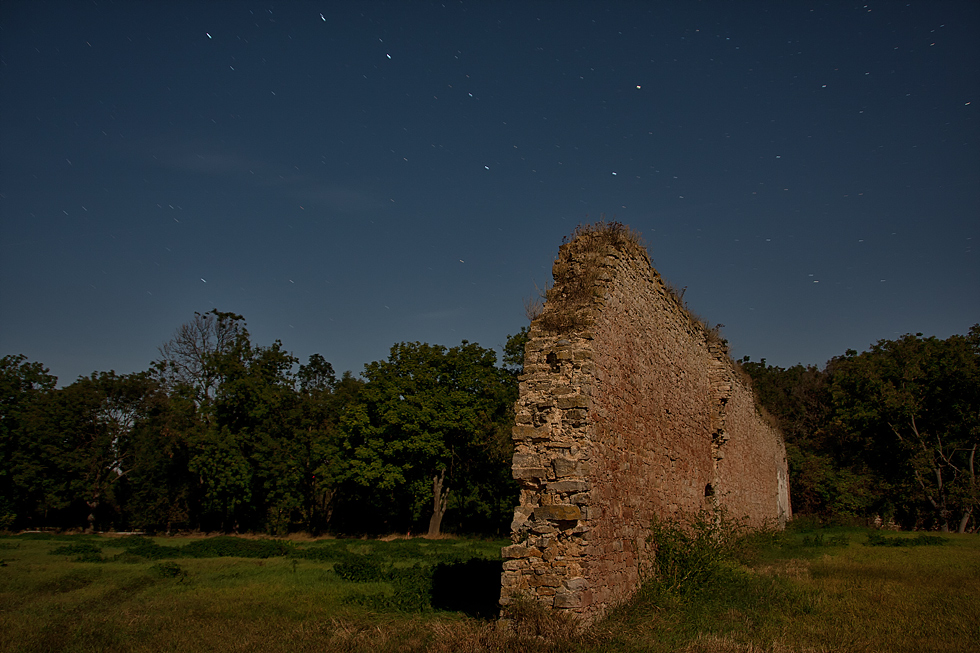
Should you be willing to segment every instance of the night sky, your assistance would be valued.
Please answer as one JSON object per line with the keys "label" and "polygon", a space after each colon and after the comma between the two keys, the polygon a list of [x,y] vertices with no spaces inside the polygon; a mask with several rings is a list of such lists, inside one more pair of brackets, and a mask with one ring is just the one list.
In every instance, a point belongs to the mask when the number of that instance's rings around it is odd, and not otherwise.
{"label": "night sky", "polygon": [[642,232],[656,267],[707,323],[721,324],[734,354],[779,365],[811,364],[909,332],[948,337],[980,321],[980,2],[958,2],[457,2],[55,2],[3,0],[0,17],[0,354],[23,354],[48,366],[63,385],[94,371],[144,371],[179,325],[212,308],[243,314],[256,344],[277,340],[303,361],[320,352],[340,373],[386,357],[394,342],[417,341],[454,346],[464,339],[497,349],[526,323],[524,303],[547,286],[558,247],[577,225],[606,217]]}

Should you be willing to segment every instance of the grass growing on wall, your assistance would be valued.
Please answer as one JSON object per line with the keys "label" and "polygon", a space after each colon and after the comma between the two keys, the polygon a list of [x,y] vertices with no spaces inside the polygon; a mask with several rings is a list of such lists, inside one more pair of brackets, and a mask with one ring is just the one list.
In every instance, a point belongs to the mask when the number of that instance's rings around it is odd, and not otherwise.
{"label": "grass growing on wall", "polygon": [[[564,239],[559,259],[553,265],[554,284],[545,291],[545,305],[533,300],[524,305],[529,317],[537,322],[540,329],[557,333],[564,333],[589,326],[591,322],[591,305],[597,294],[597,283],[601,277],[605,257],[613,250],[645,259],[650,265],[650,256],[641,234],[623,223],[600,221],[594,224],[579,225],[569,238]],[[672,298],[680,311],[688,320],[691,328],[702,329],[707,343],[717,346],[724,355],[728,357],[728,343],[720,334],[721,325],[709,326],[708,322],[689,309],[683,298],[685,288],[679,291],[672,283],[662,281],[668,296]]]}
{"label": "grass growing on wall", "polygon": [[[710,518],[684,525],[660,524],[652,534],[673,547],[659,578],[648,582],[635,599],[583,634],[565,618],[527,604],[514,606],[505,625],[482,618],[459,599],[499,588],[499,561],[481,568],[479,558],[497,557],[502,543],[476,540],[398,540],[391,542],[352,540],[276,541],[239,538],[118,538],[91,536],[0,536],[0,651],[360,651],[382,653],[398,651],[619,652],[670,652],[975,651],[980,640],[980,538],[976,535],[888,533],[856,528],[810,529],[755,533]],[[394,597],[397,590],[391,571],[433,567],[446,562],[449,578],[429,578],[434,587],[453,595],[414,609],[373,602],[369,597]],[[147,541],[165,549],[147,557],[130,552],[138,545],[148,554]],[[669,580],[680,576],[698,580],[683,585]],[[75,561],[94,552],[101,561]],[[170,558],[171,549],[196,555]]]}
{"label": "grass growing on wall", "polygon": [[570,238],[564,242],[558,259],[553,266],[554,285],[547,290],[544,310],[539,319],[539,325],[543,330],[561,333],[588,326],[590,318],[588,309],[595,296],[597,283],[605,256],[613,249],[649,258],[639,233],[620,223],[600,221],[594,224],[578,226]]}

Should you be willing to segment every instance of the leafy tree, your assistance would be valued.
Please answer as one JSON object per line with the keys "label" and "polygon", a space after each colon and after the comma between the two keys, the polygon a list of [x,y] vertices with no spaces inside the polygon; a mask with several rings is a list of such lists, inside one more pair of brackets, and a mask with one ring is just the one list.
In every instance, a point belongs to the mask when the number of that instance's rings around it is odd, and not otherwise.
{"label": "leafy tree", "polygon": [[28,436],[31,423],[38,418],[54,390],[57,380],[41,363],[29,362],[25,355],[8,355],[0,359],[0,530],[24,524],[36,516],[44,494],[42,470],[33,451],[33,444]]}
{"label": "leafy tree", "polygon": [[338,417],[350,403],[356,401],[364,384],[346,371],[339,382],[334,376],[332,366],[317,354],[310,356],[308,365],[301,366],[297,375],[301,389],[297,438],[301,446],[303,474],[303,507],[300,517],[307,530],[314,532],[325,530],[331,521],[344,464],[341,452],[341,436],[338,425]]}
{"label": "leafy tree", "polygon": [[151,396],[147,417],[135,430],[133,440],[134,461],[130,472],[123,481],[127,490],[125,510],[127,519],[132,527],[150,532],[162,531],[166,532],[194,526],[192,519],[196,511],[195,478],[189,467],[190,451],[188,438],[198,427],[196,405],[192,397],[176,392],[169,395],[162,391]]}
{"label": "leafy tree", "polygon": [[87,524],[89,530],[94,529],[97,511],[104,501],[118,510],[117,498],[114,491],[118,482],[128,475],[134,463],[134,436],[137,430],[148,417],[151,398],[158,388],[146,372],[119,376],[111,371],[94,373],[89,377],[82,377],[59,393],[59,409],[54,413],[63,416],[58,426],[65,447],[61,452],[62,468],[68,472],[68,489],[72,500],[82,499],[88,508]]}
{"label": "leafy tree", "polygon": [[[515,398],[512,376],[496,366],[496,353],[465,341],[452,349],[423,343],[401,343],[393,346],[388,359],[365,366],[366,383],[357,402],[347,407],[341,418],[346,462],[343,478],[346,491],[379,509],[385,529],[412,526],[428,515],[428,533],[435,536],[441,531],[443,515],[450,510],[500,519],[495,501],[509,489],[491,469],[507,466],[500,441],[501,424],[511,421],[511,407]],[[508,502],[512,508],[514,496]]]}
{"label": "leafy tree", "polygon": [[151,398],[158,392],[158,387],[146,373],[119,376],[113,372],[100,372],[81,378],[65,388],[45,393],[19,425],[20,446],[13,458],[16,466],[13,481],[24,495],[25,518],[39,525],[79,526],[83,523],[92,530],[100,513],[108,521],[121,520],[120,500],[121,481],[130,473],[134,460],[134,437],[148,418]]}
{"label": "leafy tree", "polygon": [[[863,445],[863,455],[884,479],[899,511],[910,524],[921,521],[943,530],[965,530],[978,505],[975,465],[977,448],[980,443],[980,327],[974,325],[967,337],[955,335],[945,340],[908,334],[894,341],[881,340],[869,351],[859,355],[852,351],[832,362],[832,392],[837,422],[846,435],[861,434],[855,440]],[[923,501],[930,507],[928,518],[920,509]]]}
{"label": "leafy tree", "polygon": [[188,469],[199,477],[200,523],[205,530],[216,528],[227,531],[237,531],[248,513],[251,500],[252,473],[239,436],[226,427],[210,425],[191,438],[191,450]]}
{"label": "leafy tree", "polygon": [[334,370],[331,364],[324,359],[320,354],[313,354],[306,365],[300,366],[297,376],[301,391],[308,395],[328,393],[337,386],[337,382]]}
{"label": "leafy tree", "polygon": [[223,530],[260,529],[271,519],[277,532],[288,526],[290,513],[301,504],[296,487],[299,483],[295,447],[293,428],[297,401],[292,370],[297,360],[284,351],[278,340],[270,347],[255,346],[251,342],[247,329],[241,324],[233,341],[227,343],[223,349],[205,357],[204,373],[215,385],[213,400],[200,408],[205,415],[201,432],[194,438],[190,468],[201,475],[202,507],[208,523],[218,523]]}
{"label": "leafy tree", "polygon": [[746,356],[740,361],[742,368],[752,379],[755,392],[760,402],[777,421],[785,438],[790,475],[790,492],[795,513],[821,516],[828,519],[850,519],[863,516],[874,509],[878,497],[876,476],[860,452],[864,449],[842,439],[840,430],[834,426],[828,373],[813,366],[798,365],[788,368],[768,365],[765,359],[754,363]]}
{"label": "leafy tree", "polygon": [[521,328],[517,334],[507,336],[507,340],[503,350],[503,354],[502,361],[505,368],[511,371],[516,375],[522,374],[523,369],[526,343],[529,341],[529,327],[526,326]]}

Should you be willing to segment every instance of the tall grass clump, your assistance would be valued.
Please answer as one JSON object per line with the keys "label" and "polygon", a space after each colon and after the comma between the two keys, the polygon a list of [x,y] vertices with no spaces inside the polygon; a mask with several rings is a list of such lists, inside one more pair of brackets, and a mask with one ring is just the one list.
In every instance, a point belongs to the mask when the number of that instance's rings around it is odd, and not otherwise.
{"label": "tall grass clump", "polygon": [[663,591],[677,595],[688,595],[702,591],[722,577],[732,573],[739,553],[746,549],[750,532],[743,520],[731,519],[723,510],[702,510],[682,520],[672,521],[657,519],[652,523],[649,539],[655,550],[653,582]]}
{"label": "tall grass clump", "polygon": [[674,520],[658,519],[652,523],[649,539],[653,552],[649,577],[631,602],[614,610],[602,626],[610,631],[609,650],[676,651],[700,636],[732,637],[737,640],[778,632],[786,621],[812,610],[811,597],[782,578],[755,572],[748,565],[778,542],[779,536],[775,529],[751,528],[745,520],[733,518],[721,509],[700,511]]}

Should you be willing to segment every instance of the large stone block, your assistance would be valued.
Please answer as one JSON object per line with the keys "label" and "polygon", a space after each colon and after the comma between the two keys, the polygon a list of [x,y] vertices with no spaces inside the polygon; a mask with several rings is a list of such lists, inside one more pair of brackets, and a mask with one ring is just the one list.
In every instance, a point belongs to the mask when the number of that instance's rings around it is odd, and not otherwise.
{"label": "large stone block", "polygon": [[547,505],[535,508],[533,515],[536,520],[549,521],[576,521],[580,519],[582,514],[580,507],[573,505]]}
{"label": "large stone block", "polygon": [[540,575],[534,575],[528,578],[528,585],[531,587],[552,587],[557,588],[562,584],[561,580],[558,576],[551,574],[542,574]]}
{"label": "large stone block", "polygon": [[581,461],[562,457],[558,457],[552,461],[552,465],[555,471],[555,475],[559,478],[572,476],[573,477],[581,477],[586,476],[589,472],[589,464]]}
{"label": "large stone block", "polygon": [[546,439],[550,437],[551,433],[551,429],[550,425],[546,425],[537,427],[522,425],[515,425],[512,430],[513,439],[520,441],[538,439]]}
{"label": "large stone block", "polygon": [[588,589],[589,585],[589,581],[582,577],[576,577],[564,581],[563,585],[564,585],[566,589],[572,592]]}
{"label": "large stone block", "polygon": [[540,456],[536,454],[518,452],[513,455],[512,464],[515,467],[532,467],[541,466],[539,462],[540,460]]}
{"label": "large stone block", "polygon": [[561,493],[576,493],[588,491],[590,489],[590,485],[588,481],[580,480],[561,480],[563,481],[550,482],[546,484],[548,490]]}
{"label": "large stone block", "polygon": [[582,608],[591,604],[592,595],[589,590],[585,590],[576,592],[562,591],[556,592],[554,599],[554,607],[571,609]]}
{"label": "large stone block", "polygon": [[535,557],[540,557],[542,554],[540,550],[534,547],[528,547],[520,544],[516,544],[501,548],[501,556],[506,559],[515,559]]}
{"label": "large stone block", "polygon": [[589,407],[590,400],[588,396],[579,394],[574,395],[562,396],[557,397],[557,407],[563,410],[567,410],[577,408],[585,409]]}
{"label": "large stone block", "polygon": [[523,467],[512,467],[512,475],[514,479],[543,479],[548,477],[548,470],[543,467],[531,467],[527,468]]}

